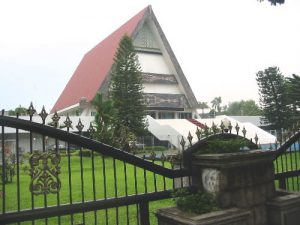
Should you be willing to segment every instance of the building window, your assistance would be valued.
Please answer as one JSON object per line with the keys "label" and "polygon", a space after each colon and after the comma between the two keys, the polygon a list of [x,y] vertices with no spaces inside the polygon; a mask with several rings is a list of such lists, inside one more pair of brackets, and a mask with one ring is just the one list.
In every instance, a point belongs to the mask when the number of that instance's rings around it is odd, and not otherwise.
{"label": "building window", "polygon": [[159,119],[174,119],[175,117],[175,113],[173,112],[159,112],[158,117],[159,115]]}
{"label": "building window", "polygon": [[179,119],[191,119],[192,117],[192,113],[179,113]]}
{"label": "building window", "polygon": [[156,113],[153,111],[148,111],[146,114],[150,116],[155,119],[156,119]]}

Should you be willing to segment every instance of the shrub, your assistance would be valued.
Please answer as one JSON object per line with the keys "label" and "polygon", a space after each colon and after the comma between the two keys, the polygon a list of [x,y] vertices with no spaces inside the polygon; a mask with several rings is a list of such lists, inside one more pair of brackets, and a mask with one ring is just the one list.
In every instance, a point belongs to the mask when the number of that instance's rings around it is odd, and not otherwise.
{"label": "shrub", "polygon": [[168,149],[164,146],[145,146],[144,149],[146,151],[164,151]]}
{"label": "shrub", "polygon": [[86,157],[91,157],[92,155],[92,151],[87,149],[83,149],[80,151],[79,149],[79,156]]}
{"label": "shrub", "polygon": [[245,148],[249,149],[248,146],[247,141],[243,139],[237,138],[238,139],[216,140],[210,140],[206,141],[206,142],[197,153],[198,154],[210,154],[227,153],[231,153],[238,152]]}
{"label": "shrub", "polygon": [[192,193],[186,188],[176,190],[173,194],[173,198],[178,208],[183,211],[186,212],[201,214],[209,212],[218,210],[217,204],[215,198],[212,194],[205,192],[198,191],[197,193]]}

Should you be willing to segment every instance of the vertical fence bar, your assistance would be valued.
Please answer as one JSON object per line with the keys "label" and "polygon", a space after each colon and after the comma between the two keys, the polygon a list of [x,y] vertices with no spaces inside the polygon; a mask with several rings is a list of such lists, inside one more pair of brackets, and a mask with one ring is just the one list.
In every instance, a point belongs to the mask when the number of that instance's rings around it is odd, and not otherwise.
{"label": "vertical fence bar", "polygon": [[[137,179],[137,169],[135,165],[134,166],[134,181],[135,193],[137,196],[138,192]],[[139,225],[140,220],[139,217],[139,208],[137,203],[136,206],[136,210],[137,214],[136,212],[137,218],[136,217],[137,225]]]}
{"label": "vertical fence bar", "polygon": [[[31,130],[29,134],[29,138],[30,154],[34,153],[33,152],[33,141],[32,143],[33,137],[32,132]],[[31,196],[31,208],[33,211],[34,207],[34,196],[32,192],[30,192]],[[33,221],[32,219],[32,225],[36,224],[35,223],[34,219]],[[32,116],[30,116],[30,122],[32,122]],[[30,175],[31,180],[32,179],[32,175]]]}
{"label": "vertical fence bar", "polygon": [[[184,185],[183,178],[184,177],[180,177],[180,181],[181,187],[182,189]],[[181,171],[182,168],[182,164],[180,160],[179,164],[179,168]]]}
{"label": "vertical fence bar", "polygon": [[[81,199],[83,204],[85,202],[84,191],[84,182],[83,167],[82,149],[82,147],[80,147],[80,169],[81,185],[81,196],[82,198]],[[83,219],[83,224],[85,224],[85,214],[84,212],[82,213]]]}
{"label": "vertical fence bar", "polygon": [[[113,160],[113,165],[114,181],[114,195],[116,199],[118,196],[117,181],[116,166],[116,161],[114,157]],[[117,206],[116,208],[116,225],[120,224],[119,223],[119,210]]]}
{"label": "vertical fence bar", "polygon": [[[107,193],[106,186],[107,188],[106,181],[106,173],[105,158],[103,154],[102,157],[102,166],[103,172],[102,170],[103,174],[103,180],[104,196],[105,201],[107,198]],[[108,210],[106,207],[105,212],[106,225],[108,225]]]}
{"label": "vertical fence bar", "polygon": [[[93,200],[96,201],[96,194],[95,179],[95,169],[94,156],[94,152],[92,149],[91,153],[92,151],[91,157],[92,155],[92,178],[93,194]],[[94,223],[95,225],[99,224],[97,222],[97,212],[95,209],[94,214]]]}
{"label": "vertical fence bar", "polygon": [[149,203],[147,202],[141,202],[139,205],[140,211],[139,209],[140,215],[140,224],[145,225],[150,225],[149,216]]}
{"label": "vertical fence bar", "polygon": [[[56,154],[60,154],[59,145],[59,143],[57,139],[55,139],[56,149],[55,147]],[[58,190],[57,195],[57,205],[60,206],[60,193]],[[45,147],[45,136],[43,136],[43,150]],[[61,223],[61,218],[62,217],[58,216],[58,224],[60,225]]]}
{"label": "vertical fence bar", "polygon": [[[148,193],[147,184],[147,176],[146,171],[147,170],[143,169],[144,179],[144,192],[147,193]],[[144,154],[143,159],[145,159],[145,155]]]}
{"label": "vertical fence bar", "polygon": [[[48,195],[44,194],[44,207],[47,208],[48,206],[48,201],[47,196]],[[45,139],[43,135],[42,138],[42,152],[45,153]],[[48,223],[48,218],[45,218],[45,224],[47,225]],[[43,123],[44,125],[44,122]]]}
{"label": "vertical fence bar", "polygon": [[[16,157],[17,173],[17,209],[19,213],[21,209],[20,204],[21,201],[20,196],[20,172],[19,161],[20,163],[19,156],[19,129],[16,129]],[[17,115],[17,119],[19,117],[18,113]],[[14,163],[16,162],[12,162],[10,163]],[[20,224],[19,221],[18,224]],[[11,171],[10,172],[11,174]],[[11,178],[12,180],[12,177]]]}
{"label": "vertical fence bar", "polygon": [[[72,179],[71,162],[70,145],[69,141],[68,143],[67,141],[67,153],[68,163],[67,161],[68,165],[68,176],[69,192],[69,200],[71,205],[73,204],[72,191]],[[71,219],[71,224],[73,225],[74,223],[74,218],[73,214],[70,215]],[[67,126],[67,131],[69,134],[70,130],[70,126]]]}
{"label": "vertical fence bar", "polygon": [[[156,193],[157,191],[157,183],[156,174],[157,173],[153,172],[153,177],[154,181],[153,179],[154,183],[154,189]],[[155,162],[155,156],[154,159],[152,161],[153,165]]]}
{"label": "vertical fence bar", "polygon": [[[285,171],[288,171],[289,170],[288,166],[288,162],[287,151],[287,149],[284,154],[285,158]],[[286,178],[285,180],[287,189],[289,190],[289,178]]]}
{"label": "vertical fence bar", "polygon": [[[163,178],[163,190],[166,190],[166,179],[164,175]],[[165,161],[163,158],[162,163],[162,167],[165,167]]]}
{"label": "vertical fence bar", "polygon": [[[294,153],[296,165],[296,169],[299,170],[298,163],[298,156],[297,152],[299,152],[299,150],[300,152],[299,145],[297,149],[297,144],[296,143],[298,142],[295,142],[294,145]],[[296,179],[297,181],[297,191],[300,191],[299,188],[299,177],[298,175]]]}
{"label": "vertical fence bar", "polygon": [[[4,130],[5,132],[4,126],[2,126],[2,194],[1,192],[2,196],[2,213],[5,214],[6,210],[6,201],[5,203],[6,198],[5,181],[6,183],[5,179],[6,175],[4,174],[6,174],[5,165],[5,143],[4,145],[5,140],[4,135],[5,135]],[[2,110],[2,117],[4,113],[4,110]]]}
{"label": "vertical fence bar", "polygon": [[[68,156],[67,154],[68,162],[68,175],[69,191],[69,200],[71,205],[73,204],[72,191],[72,181],[71,164],[70,148],[70,144],[68,142],[67,144],[67,152]],[[71,224],[73,225],[74,221],[74,217],[72,213],[71,215]],[[67,128],[67,132],[69,132],[69,128]]]}
{"label": "vertical fence bar", "polygon": [[[293,158],[292,147],[290,147],[289,150],[289,154],[290,164],[290,168],[288,168],[292,171],[294,171]],[[292,189],[295,190],[294,179],[292,176]]]}
{"label": "vertical fence bar", "polygon": [[[127,174],[127,167],[125,162],[123,162],[124,168],[124,174],[125,194],[126,198],[128,195],[128,189]],[[126,217],[127,225],[129,224],[129,209],[127,204],[126,206]]]}

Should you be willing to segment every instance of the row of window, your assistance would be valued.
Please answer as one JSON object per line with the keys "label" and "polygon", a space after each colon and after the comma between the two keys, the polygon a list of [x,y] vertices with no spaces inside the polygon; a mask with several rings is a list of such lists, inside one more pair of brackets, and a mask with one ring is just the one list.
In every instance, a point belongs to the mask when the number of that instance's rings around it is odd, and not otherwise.
{"label": "row of window", "polygon": [[[148,115],[155,119],[176,119],[174,118],[183,119],[188,119],[192,118],[192,113],[188,112],[183,112],[177,113],[177,117],[176,118],[175,112],[160,112],[156,113],[155,111],[148,111],[147,114]],[[96,114],[96,112],[92,111],[91,114],[91,116],[95,116]]]}
{"label": "row of window", "polygon": [[[159,112],[157,113],[153,111],[149,111],[148,113],[147,111],[147,115],[150,115],[152,118],[157,119],[176,119],[174,118],[183,119],[188,119],[192,118],[192,113],[188,112],[179,112],[181,113],[173,112]],[[175,113],[177,113],[177,118],[175,114]]]}

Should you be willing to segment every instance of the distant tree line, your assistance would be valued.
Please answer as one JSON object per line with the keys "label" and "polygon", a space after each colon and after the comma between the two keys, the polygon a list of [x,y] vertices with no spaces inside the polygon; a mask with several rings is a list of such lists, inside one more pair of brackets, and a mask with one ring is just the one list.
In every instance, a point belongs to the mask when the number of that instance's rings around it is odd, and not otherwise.
{"label": "distant tree line", "polygon": [[[267,0],[272,3],[271,4],[271,5],[275,5],[276,6],[278,4],[284,4],[285,2],[285,0]],[[258,1],[262,2],[265,0],[259,0]]]}
{"label": "distant tree line", "polygon": [[[217,115],[239,116],[258,116],[262,115],[262,113],[259,107],[254,100],[243,100],[231,102],[226,105],[222,105],[222,100],[221,96],[219,96],[214,98],[211,102],[211,106],[210,108],[207,102],[198,102],[198,106],[202,111],[200,115],[203,117],[213,117]],[[208,113],[204,113],[206,109],[210,109]]]}

